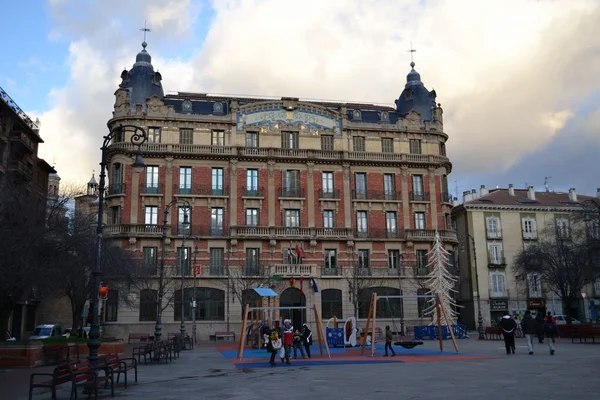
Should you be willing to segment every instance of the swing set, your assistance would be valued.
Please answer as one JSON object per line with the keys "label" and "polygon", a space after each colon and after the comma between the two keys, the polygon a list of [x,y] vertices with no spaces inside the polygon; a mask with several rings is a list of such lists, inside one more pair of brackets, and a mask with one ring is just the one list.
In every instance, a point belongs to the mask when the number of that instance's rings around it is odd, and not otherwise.
{"label": "swing set", "polygon": [[[435,299],[435,307],[438,330],[438,335],[440,351],[443,351],[443,341],[441,317],[443,315],[446,322],[448,321],[448,318],[445,307],[438,294],[424,295],[403,295],[377,296],[377,293],[373,293],[367,319],[365,330],[365,337],[362,341],[361,355],[363,355],[367,344],[366,337],[370,332],[371,336],[371,356],[374,356],[375,350],[376,316],[378,299],[386,299],[389,308],[389,299],[418,299],[422,298],[431,299]],[[404,348],[411,349],[424,343],[421,341],[404,341],[400,340],[393,343]],[[450,325],[448,329],[456,352],[459,352],[457,341]],[[396,329],[395,323],[393,317],[393,313],[391,313],[394,326],[394,331]],[[371,332],[368,331],[371,327]]]}
{"label": "swing set", "polygon": [[[284,310],[313,310],[315,317],[315,323],[319,346],[320,355],[323,356],[323,346],[324,344],[328,358],[331,358],[330,350],[327,342],[325,339],[325,334],[323,330],[323,323],[317,307],[315,305],[311,306],[296,306],[284,307],[278,306],[275,298],[272,306],[269,297],[269,302],[265,306],[264,297],[262,307],[251,307],[246,303],[241,330],[240,340],[238,346],[237,358],[241,361],[243,357],[244,343],[244,334],[247,328],[249,313],[253,313],[267,323],[270,328],[271,324],[271,321],[279,321],[279,311]],[[261,336],[259,333],[259,349],[260,345]]]}

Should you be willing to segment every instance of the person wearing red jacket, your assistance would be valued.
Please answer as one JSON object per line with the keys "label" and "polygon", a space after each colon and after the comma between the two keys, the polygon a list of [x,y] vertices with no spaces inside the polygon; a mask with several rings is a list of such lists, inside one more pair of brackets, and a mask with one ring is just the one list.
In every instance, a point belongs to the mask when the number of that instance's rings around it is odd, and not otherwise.
{"label": "person wearing red jacket", "polygon": [[[293,336],[294,332],[293,327],[289,319],[285,319],[284,324],[282,328],[283,344],[285,355],[284,354],[286,364],[290,364],[290,359],[291,351],[293,344]],[[284,358],[281,358],[281,361],[284,362]]]}

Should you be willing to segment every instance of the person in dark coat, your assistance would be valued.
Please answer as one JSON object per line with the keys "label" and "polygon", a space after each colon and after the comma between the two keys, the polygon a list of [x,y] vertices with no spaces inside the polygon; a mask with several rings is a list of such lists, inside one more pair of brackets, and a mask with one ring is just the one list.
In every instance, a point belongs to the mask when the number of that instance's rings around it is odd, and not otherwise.
{"label": "person in dark coat", "polygon": [[536,323],[531,314],[530,310],[526,310],[525,314],[521,322],[521,328],[524,334],[527,341],[528,351],[529,351],[529,355],[533,355],[533,339],[536,334]]}
{"label": "person in dark coat", "polygon": [[551,312],[547,312],[547,316],[544,320],[544,331],[548,344],[551,355],[554,355],[555,351],[553,344],[555,342],[555,338],[558,334],[558,329],[556,323],[556,319],[553,317]]}
{"label": "person in dark coat", "polygon": [[384,357],[388,357],[388,347],[391,351],[391,355],[393,358],[396,354],[392,346],[393,336],[391,329],[390,331],[390,326],[386,326],[385,329],[385,352]]}
{"label": "person in dark coat", "polygon": [[500,323],[500,327],[501,327],[504,338],[505,345],[507,354],[515,354],[515,330],[517,326],[515,322],[510,315],[505,315],[502,319]]}
{"label": "person in dark coat", "polygon": [[538,340],[539,343],[543,344],[544,342],[544,331],[543,327],[544,323],[544,317],[540,311],[538,311],[534,320],[535,320],[536,328],[536,333]]}
{"label": "person in dark coat", "polygon": [[310,346],[311,346],[313,342],[312,337],[312,333],[307,324],[305,322],[302,327],[301,333],[302,337],[302,342],[304,346],[306,352],[307,358],[311,358]]}

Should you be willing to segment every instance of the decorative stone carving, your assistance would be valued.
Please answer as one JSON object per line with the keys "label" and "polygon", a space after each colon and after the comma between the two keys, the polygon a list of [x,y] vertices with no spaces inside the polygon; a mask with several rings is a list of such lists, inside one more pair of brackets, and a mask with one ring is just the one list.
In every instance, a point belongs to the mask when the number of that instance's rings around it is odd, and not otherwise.
{"label": "decorative stone carving", "polygon": [[314,162],[307,162],[307,172],[308,176],[312,177],[313,176],[314,168],[315,165]]}
{"label": "decorative stone carving", "polygon": [[436,167],[434,167],[430,166],[429,168],[428,166],[428,170],[430,177],[433,177],[435,175]]}
{"label": "decorative stone carving", "polygon": [[403,177],[406,177],[408,175],[409,167],[407,165],[403,165],[399,168],[401,168],[401,173]]}
{"label": "decorative stone carving", "polygon": [[276,162],[274,160],[270,160],[267,162],[268,166],[268,174],[270,178],[273,178],[274,176],[275,170],[275,166]]}
{"label": "decorative stone carving", "polygon": [[173,157],[169,156],[167,157],[165,157],[166,167],[168,171],[170,171],[172,170],[172,166],[174,159]]}
{"label": "decorative stone carving", "polygon": [[310,254],[313,255],[314,255],[316,246],[317,245],[317,241],[313,239],[310,242]]}
{"label": "decorative stone carving", "polygon": [[237,169],[238,159],[232,158],[230,161],[230,166],[231,172],[235,172]]}
{"label": "decorative stone carving", "polygon": [[342,164],[343,172],[344,179],[349,179],[350,175],[350,166],[348,163],[344,163]]}
{"label": "decorative stone carving", "polygon": [[192,102],[188,99],[187,99],[182,102],[182,109],[184,113],[191,113],[192,109]]}

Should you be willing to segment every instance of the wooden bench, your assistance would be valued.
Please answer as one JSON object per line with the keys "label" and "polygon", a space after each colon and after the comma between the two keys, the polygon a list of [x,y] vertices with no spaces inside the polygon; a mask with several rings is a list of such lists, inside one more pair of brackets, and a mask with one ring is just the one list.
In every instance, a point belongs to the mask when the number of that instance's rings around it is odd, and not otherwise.
{"label": "wooden bench", "polygon": [[214,337],[215,343],[220,338],[224,340],[226,338],[232,338],[234,342],[235,340],[235,333],[233,332],[215,332]]}
{"label": "wooden bench", "polygon": [[121,358],[115,353],[111,353],[103,357],[103,364],[111,368],[112,369],[113,379],[115,374],[117,375],[117,385],[120,379],[120,375],[123,374],[124,376],[124,385],[126,389],[128,381],[127,376],[128,371],[133,370],[135,377],[136,384],[138,380],[137,365],[137,360],[134,358]]}
{"label": "wooden bench", "polygon": [[[52,394],[52,399],[57,399],[56,390],[57,386],[71,382],[71,391],[70,398],[77,400],[77,384],[82,383],[91,388],[95,396],[96,400],[98,399],[98,387],[100,383],[105,382],[105,388],[110,380],[111,386],[111,397],[114,397],[114,384],[110,367],[104,366],[96,369],[92,369],[88,362],[76,361],[70,361],[61,363],[54,369],[53,373],[34,373],[30,375],[29,396],[29,400],[32,400],[33,389],[38,388],[46,388],[51,390]],[[104,375],[99,377],[98,373],[100,370],[104,371]],[[38,377],[45,377],[50,379],[39,381]]]}
{"label": "wooden bench", "polygon": [[500,327],[486,327],[484,333],[486,341],[487,340],[491,340],[492,337],[493,339],[494,340],[501,340],[502,338],[502,331]]}
{"label": "wooden bench", "polygon": [[147,344],[139,347],[133,348],[132,354],[132,358],[138,357],[137,360],[139,364],[141,362],[141,358],[143,355],[145,364],[147,361],[148,356],[152,357],[152,353],[154,349],[155,345],[151,343],[152,344]]}
{"label": "wooden bench", "polygon": [[580,341],[580,343],[587,343],[587,339],[590,338],[592,339],[592,343],[595,343],[595,337],[600,337],[600,326],[595,326],[586,325],[582,326],[578,326],[572,329],[572,344],[577,337]]}
{"label": "wooden bench", "polygon": [[145,333],[130,333],[128,337],[128,343],[132,343],[131,342],[132,339],[140,341],[147,342],[151,339],[152,335]]}

